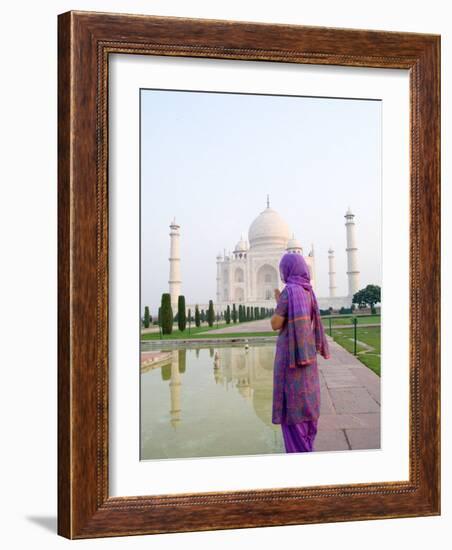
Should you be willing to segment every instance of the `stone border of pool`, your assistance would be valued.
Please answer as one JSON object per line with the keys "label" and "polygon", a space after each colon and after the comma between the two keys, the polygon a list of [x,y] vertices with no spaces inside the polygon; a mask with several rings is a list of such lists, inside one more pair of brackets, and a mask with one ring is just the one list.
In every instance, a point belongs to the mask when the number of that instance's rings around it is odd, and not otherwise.
{"label": "stone border of pool", "polygon": [[146,349],[157,349],[182,346],[189,346],[193,347],[211,345],[220,346],[218,345],[265,343],[273,343],[276,341],[277,335],[273,336],[236,337],[232,338],[210,338],[176,339],[152,340],[140,340],[141,345],[145,344]]}

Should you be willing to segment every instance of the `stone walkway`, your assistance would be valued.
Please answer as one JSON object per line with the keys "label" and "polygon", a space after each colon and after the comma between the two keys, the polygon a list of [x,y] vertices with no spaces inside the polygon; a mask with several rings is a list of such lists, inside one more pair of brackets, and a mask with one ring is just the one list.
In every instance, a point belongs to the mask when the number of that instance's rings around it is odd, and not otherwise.
{"label": "stone walkway", "polygon": [[[220,333],[235,333],[258,332],[272,331],[269,318],[260,320],[241,323],[232,323],[224,328],[207,331],[211,334]],[[379,327],[381,324],[368,323],[358,323],[358,329],[365,328]],[[353,324],[337,325],[333,324],[332,326],[333,330],[339,329],[354,328]],[[325,326],[325,330],[328,330],[328,325],[326,322]],[[202,335],[202,332],[198,333]]]}
{"label": "stone walkway", "polygon": [[321,387],[321,414],[318,427],[318,432],[315,442],[315,451],[323,451],[360,449],[380,449],[380,378],[351,354],[328,337],[332,357],[328,360],[319,357],[319,363]]}

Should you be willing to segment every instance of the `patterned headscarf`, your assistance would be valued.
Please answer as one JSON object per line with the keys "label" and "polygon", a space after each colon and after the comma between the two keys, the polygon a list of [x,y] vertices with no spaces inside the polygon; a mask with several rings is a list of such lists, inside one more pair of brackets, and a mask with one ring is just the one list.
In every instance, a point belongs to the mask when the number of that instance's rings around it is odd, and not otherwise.
{"label": "patterned headscarf", "polygon": [[286,253],[282,258],[279,266],[281,278],[286,285],[288,300],[288,316],[287,323],[290,359],[289,366],[293,368],[299,365],[304,365],[312,363],[316,360],[317,351],[325,358],[329,358],[329,349],[320,315],[318,304],[314,291],[311,285],[309,267],[301,254]]}

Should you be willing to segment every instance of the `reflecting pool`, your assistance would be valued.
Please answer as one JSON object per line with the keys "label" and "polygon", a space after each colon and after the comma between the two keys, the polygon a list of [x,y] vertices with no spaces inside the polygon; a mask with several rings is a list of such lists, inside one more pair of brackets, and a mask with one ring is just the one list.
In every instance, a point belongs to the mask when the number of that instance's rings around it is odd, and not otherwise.
{"label": "reflecting pool", "polygon": [[273,367],[275,344],[271,343],[245,345],[219,345],[197,348],[173,347],[167,350],[146,349],[146,344],[142,343],[141,386],[141,460],[158,459],[247,455],[273,453],[285,453],[280,426],[271,423],[273,376]]}

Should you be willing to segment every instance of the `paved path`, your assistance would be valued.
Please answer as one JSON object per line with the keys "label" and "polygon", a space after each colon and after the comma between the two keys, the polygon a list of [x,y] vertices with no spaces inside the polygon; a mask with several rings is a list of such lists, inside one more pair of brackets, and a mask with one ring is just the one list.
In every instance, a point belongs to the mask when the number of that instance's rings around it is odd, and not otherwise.
{"label": "paved path", "polygon": [[[217,334],[235,333],[258,332],[265,332],[272,331],[269,318],[255,321],[251,321],[243,323],[232,323],[226,327],[220,329],[210,330],[208,334],[212,334],[219,333]],[[275,331],[275,336],[277,333]]]}
{"label": "paved path", "polygon": [[380,378],[356,358],[328,337],[332,357],[328,360],[319,357],[319,363],[321,387],[321,413],[315,445],[315,451],[347,450],[352,449],[371,449],[380,448]]}
{"label": "paved path", "polygon": [[[242,323],[232,323],[226,327],[209,331],[210,334],[221,333],[235,333],[258,332],[263,332],[272,331],[269,318],[261,320],[253,321]],[[362,328],[379,327],[381,324],[366,324],[358,324],[358,330]],[[353,328],[355,325],[333,325],[332,326],[333,331],[336,329]],[[329,325],[324,323],[325,330],[329,330]]]}

